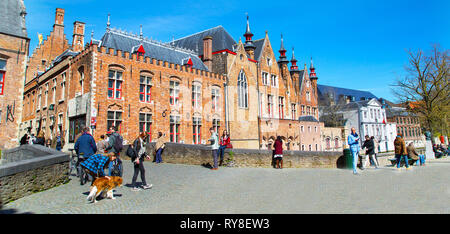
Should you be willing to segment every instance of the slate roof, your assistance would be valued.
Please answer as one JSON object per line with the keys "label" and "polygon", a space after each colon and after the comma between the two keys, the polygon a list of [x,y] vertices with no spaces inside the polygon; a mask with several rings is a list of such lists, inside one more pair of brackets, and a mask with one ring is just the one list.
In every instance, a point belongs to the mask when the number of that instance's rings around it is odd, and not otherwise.
{"label": "slate roof", "polygon": [[320,122],[313,116],[301,116],[300,118],[299,116],[299,121],[310,122]]}
{"label": "slate roof", "polygon": [[212,36],[212,52],[220,51],[227,49],[233,52],[233,45],[238,43],[234,40],[231,36],[222,26],[218,26],[213,28],[209,29],[172,41],[174,42],[169,42],[166,44],[172,44],[172,43],[176,46],[189,49],[195,51],[200,55],[203,55],[203,39],[207,36]]}
{"label": "slate roof", "polygon": [[401,116],[405,117],[410,116],[417,116],[416,114],[408,112],[406,109],[407,108],[396,107],[392,107],[394,108],[386,108],[386,116],[389,117]]}
{"label": "slate roof", "polygon": [[255,46],[256,47],[254,53],[255,60],[258,61],[260,60],[260,57],[262,53],[265,42],[265,38],[261,39],[253,41],[253,43]]}
{"label": "slate roof", "polygon": [[193,63],[193,68],[209,71],[206,66],[198,56],[198,55],[192,52],[189,52],[186,50],[146,39],[140,39],[139,36],[134,35],[123,32],[115,29],[111,29],[106,32],[102,37],[100,46],[105,46],[106,48],[110,48],[117,49],[130,52],[130,57],[134,47],[142,43],[145,52],[144,56],[176,64],[182,65],[182,61],[190,57]]}
{"label": "slate roof", "polygon": [[378,99],[375,95],[370,92],[358,90],[343,88],[317,84],[319,85],[317,87],[319,96],[319,100],[326,100],[328,95],[332,92],[335,103],[338,103],[341,95],[344,96],[350,96],[354,97],[354,101],[358,101],[363,100],[360,98],[364,98],[366,100],[374,98]]}
{"label": "slate roof", "polygon": [[12,35],[23,37],[27,37],[26,27],[24,17],[21,16],[22,13],[26,14],[25,10],[25,6],[24,6],[22,1],[18,0],[0,0],[0,32]]}

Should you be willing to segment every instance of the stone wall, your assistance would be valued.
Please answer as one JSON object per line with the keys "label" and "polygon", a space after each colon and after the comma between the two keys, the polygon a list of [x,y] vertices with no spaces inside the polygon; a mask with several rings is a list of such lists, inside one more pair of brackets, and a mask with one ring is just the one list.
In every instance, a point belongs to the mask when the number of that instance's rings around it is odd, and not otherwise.
{"label": "stone wall", "polygon": [[4,151],[2,161],[0,165],[0,196],[4,203],[12,201],[31,194],[37,192],[41,191],[63,184],[69,181],[69,155],[49,148],[38,145],[25,145],[13,149]]}
{"label": "stone wall", "polygon": [[[163,162],[179,164],[202,165],[213,164],[213,159],[210,147],[202,145],[190,145],[184,144],[166,143],[166,147],[162,155]],[[285,168],[338,168],[338,159],[344,154],[341,152],[290,151],[284,151],[284,157],[283,159]],[[272,151],[268,150],[240,149],[232,149],[233,155],[233,166],[238,167],[271,167],[272,157]],[[230,153],[230,149],[226,149],[224,156],[224,162],[231,160]],[[147,146],[147,151],[150,155],[154,147],[154,143],[152,143]]]}

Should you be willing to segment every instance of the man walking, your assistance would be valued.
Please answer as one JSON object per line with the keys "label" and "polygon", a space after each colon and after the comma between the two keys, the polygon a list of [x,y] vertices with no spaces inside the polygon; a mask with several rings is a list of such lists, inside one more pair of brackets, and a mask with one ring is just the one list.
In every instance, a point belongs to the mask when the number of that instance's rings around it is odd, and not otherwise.
{"label": "man walking", "polygon": [[96,153],[97,149],[95,141],[91,134],[89,132],[89,127],[85,127],[82,131],[82,135],[78,138],[75,144],[74,148],[78,156],[80,156],[85,159]]}
{"label": "man walking", "polygon": [[400,170],[400,167],[402,159],[403,158],[405,162],[406,169],[409,170],[409,165],[408,161],[406,145],[402,137],[402,133],[398,133],[396,138],[394,141],[395,155],[397,162],[397,170]]}
{"label": "man walking", "polygon": [[359,137],[354,127],[351,128],[351,133],[348,137],[348,144],[350,148],[351,153],[353,157],[353,174],[358,174],[356,169],[358,160],[359,150],[360,146],[359,145]]}
{"label": "man walking", "polygon": [[214,162],[213,168],[210,169],[212,170],[218,170],[218,155],[219,143],[219,139],[218,135],[213,127],[211,127],[210,130],[211,136],[209,140],[207,140],[211,142],[212,153]]}

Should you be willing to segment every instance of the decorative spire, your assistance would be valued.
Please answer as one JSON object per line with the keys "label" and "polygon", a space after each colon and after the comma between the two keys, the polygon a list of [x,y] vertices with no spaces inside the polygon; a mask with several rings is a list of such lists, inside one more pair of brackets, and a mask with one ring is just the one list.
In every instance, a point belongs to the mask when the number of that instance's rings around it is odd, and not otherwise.
{"label": "decorative spire", "polygon": [[310,79],[318,79],[317,75],[316,75],[314,66],[313,65],[313,60],[311,56],[310,74]]}
{"label": "decorative spire", "polygon": [[107,24],[107,26],[106,31],[109,32],[110,28],[110,13],[108,13]]}
{"label": "decorative spire", "polygon": [[279,52],[280,54],[279,61],[277,62],[284,64],[282,63],[286,64],[289,63],[285,54],[286,54],[286,49],[284,47],[283,36],[281,33],[281,44]]}
{"label": "decorative spire", "polygon": [[292,47],[292,57],[291,61],[292,67],[291,65],[291,70],[298,70],[297,61],[295,57],[294,51],[294,47]]}
{"label": "decorative spire", "polygon": [[143,40],[143,36],[142,23],[140,26],[140,39]]}
{"label": "decorative spire", "polygon": [[244,46],[245,49],[253,49],[253,51],[256,47],[253,43],[252,39],[253,35],[250,30],[249,23],[249,18],[248,13],[246,13],[247,17],[247,24],[246,31],[244,35],[244,36],[246,39]]}

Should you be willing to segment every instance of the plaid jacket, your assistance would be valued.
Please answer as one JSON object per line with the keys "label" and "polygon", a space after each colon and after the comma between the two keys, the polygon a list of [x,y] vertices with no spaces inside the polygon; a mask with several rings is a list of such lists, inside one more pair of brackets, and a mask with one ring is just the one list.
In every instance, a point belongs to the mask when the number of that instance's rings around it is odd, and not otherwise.
{"label": "plaid jacket", "polygon": [[109,158],[106,156],[101,155],[103,154],[96,154],[89,157],[89,158],[81,163],[81,167],[82,166],[87,169],[100,176],[104,176],[104,167],[107,162]]}

